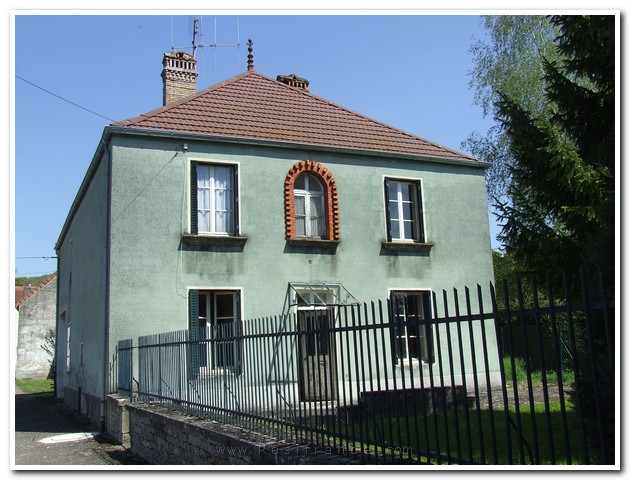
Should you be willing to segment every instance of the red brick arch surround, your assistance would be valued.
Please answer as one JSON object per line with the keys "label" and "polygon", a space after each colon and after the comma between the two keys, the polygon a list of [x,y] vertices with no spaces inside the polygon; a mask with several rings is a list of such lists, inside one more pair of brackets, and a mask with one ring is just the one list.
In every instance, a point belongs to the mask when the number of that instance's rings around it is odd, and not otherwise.
{"label": "red brick arch surround", "polygon": [[310,173],[320,181],[324,188],[325,208],[325,232],[327,240],[340,241],[340,228],[338,202],[338,194],[335,180],[333,176],[326,167],[317,162],[308,160],[304,160],[293,165],[286,176],[284,186],[285,213],[286,239],[296,239],[294,195],[294,187],[296,178],[303,173]]}

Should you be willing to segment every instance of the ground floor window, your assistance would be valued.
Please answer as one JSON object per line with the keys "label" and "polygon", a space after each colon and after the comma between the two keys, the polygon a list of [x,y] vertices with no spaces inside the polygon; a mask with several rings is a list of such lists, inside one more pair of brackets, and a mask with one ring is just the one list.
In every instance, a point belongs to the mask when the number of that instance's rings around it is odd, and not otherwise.
{"label": "ground floor window", "polygon": [[393,326],[391,339],[393,346],[393,359],[396,364],[413,360],[420,360],[433,363],[432,326],[430,322],[431,316],[430,291],[391,291],[392,321]]}
{"label": "ground floor window", "polygon": [[192,354],[193,369],[209,370],[227,368],[238,368],[240,357],[237,337],[239,333],[240,321],[240,290],[190,290],[189,295],[189,327],[191,340],[199,340]]}

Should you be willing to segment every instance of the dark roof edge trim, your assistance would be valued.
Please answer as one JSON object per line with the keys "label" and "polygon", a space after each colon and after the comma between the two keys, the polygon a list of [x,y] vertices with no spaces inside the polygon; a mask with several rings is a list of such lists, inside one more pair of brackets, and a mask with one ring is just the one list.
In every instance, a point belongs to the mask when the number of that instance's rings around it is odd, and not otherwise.
{"label": "dark roof edge trim", "polygon": [[365,155],[375,157],[385,157],[408,160],[414,160],[438,163],[443,163],[476,168],[488,168],[492,164],[478,160],[461,160],[442,157],[424,156],[412,154],[386,151],[359,149],[344,147],[333,147],[325,145],[276,141],[260,139],[220,136],[173,131],[146,129],[141,129],[130,127],[109,126],[105,128],[112,134],[150,136],[169,138],[178,138],[192,140],[212,141],[230,143],[235,143],[273,147],[313,150],[317,150],[356,155]]}

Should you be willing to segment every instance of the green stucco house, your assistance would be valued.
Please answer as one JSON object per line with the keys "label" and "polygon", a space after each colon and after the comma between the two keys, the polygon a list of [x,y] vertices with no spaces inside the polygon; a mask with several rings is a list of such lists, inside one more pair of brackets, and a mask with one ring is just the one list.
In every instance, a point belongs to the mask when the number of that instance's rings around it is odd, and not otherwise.
{"label": "green stucco house", "polygon": [[[309,93],[308,81],[294,75],[271,78],[254,71],[251,54],[245,73],[197,92],[195,58],[180,52],[169,52],[163,57],[164,105],[156,110],[107,126],[55,246],[58,256],[57,353],[57,396],[96,420],[104,418],[104,400],[109,392],[113,358],[118,341],[143,335],[243,321],[299,308],[299,304],[341,305],[349,299],[361,302],[395,297],[418,310],[429,309],[430,292],[464,285],[487,284],[493,276],[485,181],[485,163],[364,116]],[[413,355],[428,360],[435,346],[426,346]]]}

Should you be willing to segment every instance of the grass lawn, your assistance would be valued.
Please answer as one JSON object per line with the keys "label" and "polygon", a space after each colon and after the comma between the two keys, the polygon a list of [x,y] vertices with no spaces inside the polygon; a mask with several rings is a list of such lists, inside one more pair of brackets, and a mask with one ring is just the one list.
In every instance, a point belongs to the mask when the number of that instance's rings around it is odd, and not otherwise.
{"label": "grass lawn", "polygon": [[33,379],[28,378],[26,379],[16,379],[15,382],[16,386],[20,388],[23,392],[29,394],[33,394],[48,393],[53,394],[54,388],[54,383],[52,379],[41,378]]}
{"label": "grass lawn", "polygon": [[[509,408],[508,415],[502,410],[460,410],[426,415],[418,414],[407,420],[404,416],[364,418],[344,426],[340,434],[349,436],[350,432],[367,442],[358,444],[386,454],[395,447],[394,453],[402,452],[404,458],[410,457],[421,462],[459,464],[471,461],[484,464],[539,464],[543,465],[558,464],[583,464],[583,448],[581,436],[569,434],[576,432],[577,416],[571,404],[567,402],[563,411],[559,402],[551,402],[547,413],[543,404],[536,404],[532,410],[522,407],[518,415],[514,407]],[[421,453],[433,453],[428,458]],[[436,455],[442,460],[437,462]]]}

